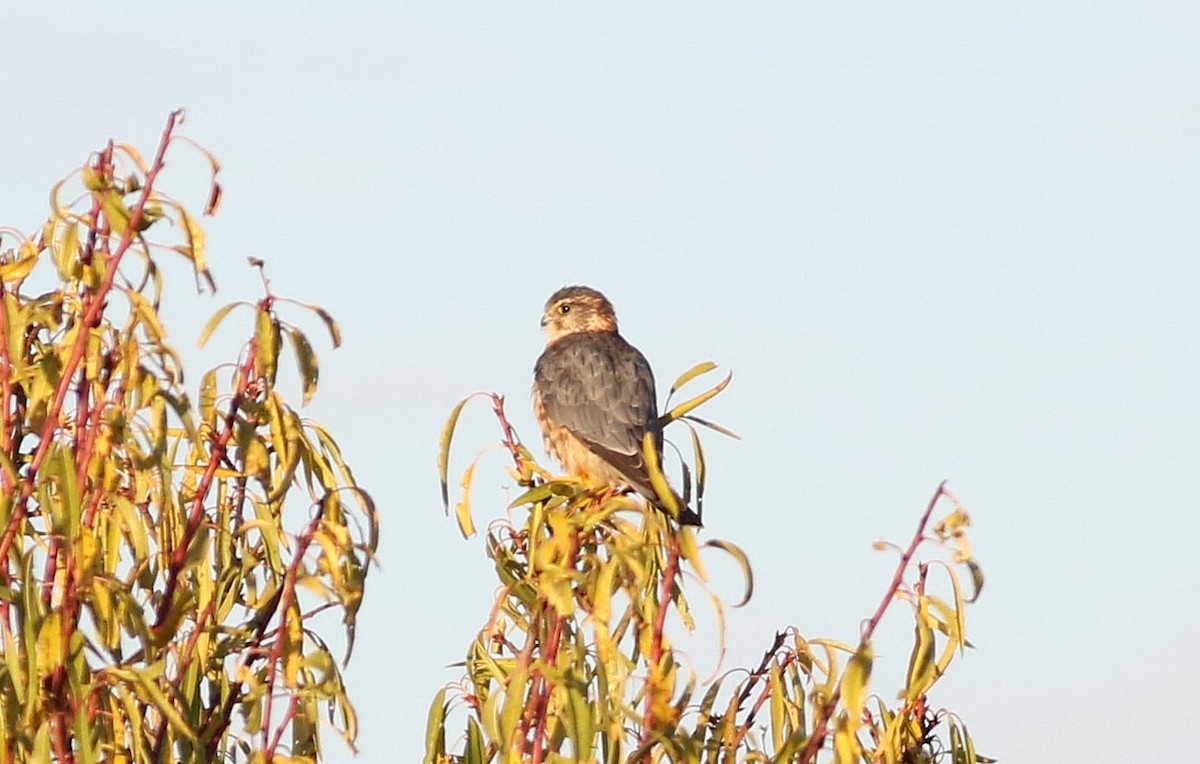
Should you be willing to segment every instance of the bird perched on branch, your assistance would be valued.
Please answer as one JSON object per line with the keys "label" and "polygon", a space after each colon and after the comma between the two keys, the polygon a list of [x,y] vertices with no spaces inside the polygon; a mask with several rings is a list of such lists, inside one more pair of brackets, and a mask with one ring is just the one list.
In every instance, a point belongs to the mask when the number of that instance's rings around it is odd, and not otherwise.
{"label": "bird perched on branch", "polygon": [[[533,406],[547,451],[570,473],[592,483],[635,490],[665,512],[654,488],[643,452],[643,436],[650,431],[661,464],[663,436],[659,425],[654,376],[645,356],[619,335],[613,306],[601,292],[585,286],[567,286],[555,292],[548,300],[541,320],[548,342],[534,369]],[[680,524],[700,526],[700,519],[676,494]]]}

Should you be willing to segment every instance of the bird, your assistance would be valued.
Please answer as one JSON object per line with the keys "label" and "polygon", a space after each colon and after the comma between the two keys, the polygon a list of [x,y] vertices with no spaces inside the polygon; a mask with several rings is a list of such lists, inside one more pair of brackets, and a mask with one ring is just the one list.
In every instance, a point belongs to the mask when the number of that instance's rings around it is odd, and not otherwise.
{"label": "bird", "polygon": [[[617,490],[633,489],[662,511],[668,513],[653,486],[643,452],[644,435],[651,432],[661,465],[663,435],[658,416],[655,382],[652,370],[644,355],[619,334],[614,307],[602,293],[590,287],[578,285],[559,288],[547,300],[541,320],[547,343],[534,367],[533,408],[547,451],[570,473],[594,484],[607,485]],[[679,508],[677,520],[681,525],[701,526],[700,517],[673,492]]]}

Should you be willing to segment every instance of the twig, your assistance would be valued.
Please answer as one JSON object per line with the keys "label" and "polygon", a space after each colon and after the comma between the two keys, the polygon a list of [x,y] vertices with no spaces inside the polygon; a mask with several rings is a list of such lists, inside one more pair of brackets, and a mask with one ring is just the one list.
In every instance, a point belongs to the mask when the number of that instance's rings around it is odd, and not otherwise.
{"label": "twig", "polygon": [[[533,650],[538,639],[532,629],[526,632],[527,636],[521,651],[517,657],[517,664],[516,669],[510,677],[521,671],[528,672],[532,661]],[[519,730],[521,738],[521,752],[524,756],[529,733],[533,725],[533,717],[536,710],[536,704],[532,702],[533,691],[531,694],[531,702],[527,705],[521,721]],[[511,749],[512,741],[504,741]],[[540,610],[535,616],[540,618]]]}
{"label": "twig", "polygon": [[667,611],[671,600],[679,565],[680,547],[678,536],[673,532],[668,532],[668,555],[663,574],[661,594],[653,625],[649,671],[650,679],[647,688],[640,746],[644,749],[643,761],[647,764],[651,761],[651,753],[649,744],[655,720],[654,703],[655,690],[654,686],[655,672],[663,657],[663,636]]}
{"label": "twig", "polygon": [[[547,721],[549,701],[551,690],[543,672],[539,672],[539,683],[538,696],[532,705],[536,708],[536,726],[534,731],[533,746],[531,754],[531,764],[541,764],[544,754],[543,746]],[[562,635],[565,620],[564,616],[559,615],[555,618],[543,656],[542,663],[546,666],[553,666],[555,662]]]}
{"label": "twig", "polygon": [[224,427],[213,444],[205,471],[197,487],[182,538],[173,550],[170,561],[165,589],[157,611],[153,631],[163,627],[169,615],[175,592],[188,550],[203,518],[204,503],[233,434],[241,406],[248,394],[257,357],[257,340],[253,338],[248,343],[248,351],[245,359],[239,367],[236,385],[225,420]]}
{"label": "twig", "polygon": [[894,598],[903,580],[903,575],[916,551],[925,537],[925,531],[935,506],[942,496],[946,494],[945,487],[945,481],[942,481],[929,502],[920,520],[916,531],[909,545],[903,553],[895,571],[890,585],[875,612],[865,626],[862,633],[862,641],[870,640],[884,613]]}
{"label": "twig", "polygon": [[[902,584],[904,574],[916,551],[925,538],[925,531],[935,505],[945,493],[945,481],[942,481],[930,500],[919,522],[915,533],[908,546],[903,553],[895,571],[890,585],[875,612],[863,627],[861,638],[862,643],[869,641],[887,609]],[[796,761],[803,763],[814,762],[828,734],[828,725],[834,709],[840,698],[841,688],[840,682],[817,714],[812,734]]]}
{"label": "twig", "polygon": [[[303,533],[297,538],[297,550],[286,572],[281,596],[274,611],[281,614],[279,632],[274,639],[268,659],[267,688],[264,698],[263,734],[265,743],[271,722],[276,669],[282,656],[283,643],[287,628],[288,613],[296,597],[295,589],[299,571],[308,548],[312,542],[314,534],[324,518],[324,501],[322,501]],[[275,742],[265,752],[265,760],[272,761],[279,738],[277,734]],[[281,728],[286,725],[286,717],[281,723]]]}
{"label": "twig", "polygon": [[[785,643],[785,632],[777,632],[771,647],[765,651],[759,666],[748,678],[738,698],[736,709],[740,710],[751,694],[755,685],[769,672],[771,663]],[[757,714],[770,692],[770,686],[764,688],[743,723],[738,726],[738,730],[733,746],[735,750],[752,727]],[[781,670],[797,658],[794,651],[788,653],[780,665]]]}
{"label": "twig", "polygon": [[737,707],[739,710],[752,693],[754,685],[769,671],[770,663],[782,647],[786,637],[784,632],[776,632],[772,646],[765,651],[759,666],[749,677],[738,699]]}
{"label": "twig", "polygon": [[[165,164],[165,155],[178,120],[183,113],[177,110],[170,114],[159,144],[154,161],[146,175],[142,192],[132,210],[118,246],[109,259],[103,281],[87,303],[76,341],[62,370],[59,385],[45,415],[45,424],[36,450],[29,463],[18,500],[12,509],[9,523],[0,542],[0,560],[7,560],[9,550],[19,528],[26,515],[28,502],[32,495],[38,474],[54,440],[54,434],[59,425],[59,418],[75,372],[81,362],[91,335],[87,329],[98,325],[118,271],[120,262],[137,236],[146,206],[152,196],[155,180]],[[106,170],[111,173],[111,144],[100,161],[102,173]],[[11,577],[6,566],[0,569],[0,583],[8,583]],[[109,158],[106,167],[103,159],[105,155]]]}
{"label": "twig", "polygon": [[505,397],[494,393],[488,393],[493,403],[493,410],[499,421],[502,429],[503,435],[502,443],[512,456],[518,470],[523,470],[523,458],[521,454],[520,440],[506,415],[504,408]]}
{"label": "twig", "polygon": [[[299,694],[293,694],[290,699],[288,706],[271,742],[270,746],[264,754],[267,761],[273,761],[275,753],[280,743],[284,732],[287,728],[288,723],[292,721],[295,717],[300,699]],[[268,726],[264,726],[265,731]]]}
{"label": "twig", "polygon": [[[7,310],[0,310],[0,397],[0,447],[12,463],[17,463],[11,450],[12,442],[12,434],[10,430],[10,413],[9,399],[12,391],[10,377],[12,365],[10,356],[8,339],[11,328],[8,323]],[[0,485],[5,495],[11,495],[13,488],[12,481],[7,470],[0,470]],[[8,291],[0,282],[0,302]]]}

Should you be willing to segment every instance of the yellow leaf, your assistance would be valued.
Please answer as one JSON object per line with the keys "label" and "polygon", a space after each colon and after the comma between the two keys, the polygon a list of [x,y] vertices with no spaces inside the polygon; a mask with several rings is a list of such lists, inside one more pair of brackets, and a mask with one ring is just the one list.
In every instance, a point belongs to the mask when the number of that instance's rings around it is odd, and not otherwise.
{"label": "yellow leaf", "polygon": [[707,361],[698,364],[693,367],[679,376],[672,385],[668,395],[668,399],[679,389],[693,379],[716,368],[717,364],[711,361]]}
{"label": "yellow leaf", "polygon": [[694,528],[690,526],[681,526],[679,534],[681,556],[692,565],[699,580],[703,582],[709,581],[707,571],[699,554]]}
{"label": "yellow leaf", "polygon": [[592,617],[601,623],[607,625],[611,617],[611,600],[618,563],[613,560],[608,560],[602,566],[597,577],[596,585],[592,598]]}
{"label": "yellow leaf", "polygon": [[861,745],[851,729],[847,718],[843,717],[838,720],[834,736],[834,763],[839,764],[858,764]]}
{"label": "yellow leaf", "polygon": [[99,193],[101,208],[111,230],[118,235],[123,235],[128,227],[132,213],[118,193],[109,187]]}
{"label": "yellow leaf", "polygon": [[922,598],[919,602],[915,622],[915,634],[913,650],[910,659],[905,688],[902,695],[906,700],[912,701],[924,694],[932,684],[935,678],[936,666],[934,660],[936,647],[934,634],[931,627],[932,618],[929,614],[927,602]]}
{"label": "yellow leaf", "polygon": [[853,725],[861,715],[866,699],[866,691],[871,671],[873,659],[873,653],[869,642],[864,642],[854,654],[843,676],[842,683],[841,696]]}
{"label": "yellow leaf", "polygon": [[257,312],[256,322],[257,356],[257,373],[273,385],[277,370],[277,364],[281,338],[279,323],[269,310],[260,306]]}
{"label": "yellow leaf", "polygon": [[0,264],[0,280],[4,283],[15,283],[23,281],[29,274],[37,263],[39,252],[36,246],[32,242],[26,241],[21,244],[17,258],[10,262]]}
{"label": "yellow leaf", "polygon": [[449,514],[448,467],[449,453],[453,436],[460,414],[467,403],[478,394],[474,394],[461,400],[452,410],[439,439],[439,449],[437,461],[437,465],[441,488],[444,511]]}
{"label": "yellow leaf", "polygon": [[442,688],[435,696],[427,717],[426,738],[426,749],[422,764],[439,764],[445,754],[445,718],[447,710],[447,705],[445,701],[446,689]]}
{"label": "yellow leaf", "polygon": [[303,394],[302,405],[307,405],[312,399],[316,391],[319,375],[319,368],[317,358],[310,344],[304,334],[297,329],[291,329],[288,333],[296,358],[300,374]]}
{"label": "yellow leaf", "polygon": [[244,469],[246,474],[254,477],[265,483],[270,479],[270,458],[266,447],[258,437],[252,435],[246,443]]}
{"label": "yellow leaf", "polygon": [[717,395],[727,387],[732,378],[732,371],[717,385],[709,390],[687,401],[676,406],[659,418],[659,425],[663,426],[682,417],[692,410],[696,408]]}
{"label": "yellow leaf", "polygon": [[186,247],[176,248],[183,254],[191,260],[197,280],[197,283],[202,276],[212,293],[216,291],[215,283],[206,265],[205,250],[205,234],[203,229],[181,204],[176,206],[187,241]]}
{"label": "yellow leaf", "polygon": [[201,332],[198,341],[198,346],[203,347],[206,343],[213,332],[230,312],[236,307],[243,306],[250,306],[250,303],[243,301],[237,301],[226,305],[217,310],[213,315],[206,323]]}
{"label": "yellow leaf", "polygon": [[293,603],[286,612],[286,637],[284,643],[284,668],[285,682],[288,687],[295,688],[298,684],[298,674],[303,656],[302,643],[303,639],[301,617],[298,607]]}
{"label": "yellow leaf", "polygon": [[643,457],[646,463],[649,479],[661,504],[672,518],[678,519],[680,512],[679,503],[661,470],[657,444],[653,432],[647,431],[643,437]]}
{"label": "yellow leaf", "polygon": [[474,536],[476,531],[470,511],[469,504],[465,494],[464,499],[457,504],[455,510],[456,518],[461,532],[464,538],[470,538]]}
{"label": "yellow leaf", "polygon": [[56,611],[48,614],[39,627],[37,639],[37,651],[36,662],[38,673],[44,676],[64,665],[64,661],[61,614]]}
{"label": "yellow leaf", "polygon": [[518,729],[518,722],[524,709],[525,703],[526,687],[529,678],[528,671],[518,667],[511,674],[506,685],[503,689],[505,696],[499,719],[500,743],[502,750],[507,751],[520,743],[515,736]]}
{"label": "yellow leaf", "polygon": [[65,223],[63,233],[53,250],[55,263],[58,268],[61,280],[69,280],[74,276],[77,262],[78,248],[78,226],[72,219]]}

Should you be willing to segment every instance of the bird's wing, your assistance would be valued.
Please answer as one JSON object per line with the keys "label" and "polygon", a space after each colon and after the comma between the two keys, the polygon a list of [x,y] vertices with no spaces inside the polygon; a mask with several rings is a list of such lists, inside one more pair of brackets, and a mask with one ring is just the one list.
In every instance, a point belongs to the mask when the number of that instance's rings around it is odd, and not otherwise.
{"label": "bird's wing", "polygon": [[[536,383],[548,418],[565,427],[586,446],[628,479],[638,491],[650,490],[642,453],[642,441],[645,431],[653,428],[657,418],[656,394],[652,372],[644,356],[616,333],[582,333],[568,336],[549,346],[539,359],[535,371]],[[661,451],[661,432],[654,433]]]}
{"label": "bird's wing", "polygon": [[[535,365],[535,387],[548,420],[566,428],[586,447],[623,476],[630,486],[656,505],[658,501],[643,454],[643,437],[648,430],[652,432],[661,459],[663,438],[658,419],[654,378],[648,362],[640,352],[615,333],[580,333],[564,337],[547,348]],[[684,525],[701,526],[701,518],[675,495],[680,504],[679,522]]]}

